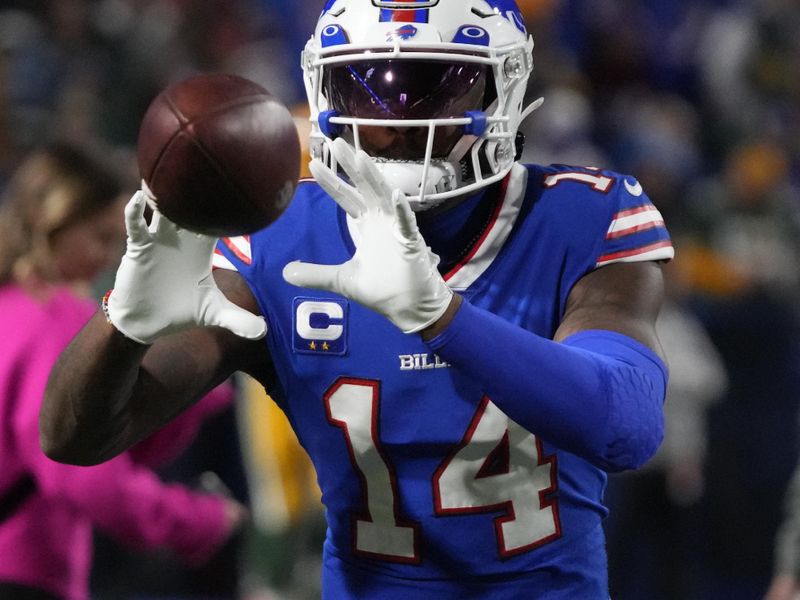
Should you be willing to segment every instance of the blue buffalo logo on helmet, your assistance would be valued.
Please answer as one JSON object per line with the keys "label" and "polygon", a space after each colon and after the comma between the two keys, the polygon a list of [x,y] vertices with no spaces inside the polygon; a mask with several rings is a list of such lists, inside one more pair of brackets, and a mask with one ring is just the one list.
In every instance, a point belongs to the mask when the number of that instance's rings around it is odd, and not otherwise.
{"label": "blue buffalo logo on helmet", "polygon": [[397,39],[407,40],[412,38],[418,34],[418,28],[411,24],[407,24],[400,27],[391,32],[387,36],[387,41],[393,41]]}

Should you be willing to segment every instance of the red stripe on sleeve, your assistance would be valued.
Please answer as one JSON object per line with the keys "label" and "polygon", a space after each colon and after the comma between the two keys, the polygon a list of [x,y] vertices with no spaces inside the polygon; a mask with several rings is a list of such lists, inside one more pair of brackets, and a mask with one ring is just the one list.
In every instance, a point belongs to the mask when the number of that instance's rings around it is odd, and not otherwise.
{"label": "red stripe on sleeve", "polygon": [[597,264],[647,253],[648,252],[662,248],[672,247],[672,241],[662,241],[633,249],[610,253],[602,256],[597,260]]}

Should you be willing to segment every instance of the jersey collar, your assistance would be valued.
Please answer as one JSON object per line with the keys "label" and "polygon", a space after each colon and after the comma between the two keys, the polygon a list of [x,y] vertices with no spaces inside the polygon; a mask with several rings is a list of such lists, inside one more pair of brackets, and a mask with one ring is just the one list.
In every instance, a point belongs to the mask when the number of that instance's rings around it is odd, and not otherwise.
{"label": "jersey collar", "polygon": [[[527,179],[527,168],[516,162],[507,177],[503,180],[499,199],[489,222],[482,233],[462,259],[443,276],[449,287],[457,291],[467,290],[491,265],[507,240],[519,215],[524,198]],[[346,244],[354,251],[353,240],[354,229],[349,216],[340,211],[345,218],[343,232]]]}
{"label": "jersey collar", "polygon": [[524,198],[525,186],[527,179],[527,169],[516,162],[509,174],[502,182],[499,201],[489,222],[483,233],[459,263],[443,275],[450,288],[459,291],[466,290],[488,269],[498,255],[508,238],[519,215]]}

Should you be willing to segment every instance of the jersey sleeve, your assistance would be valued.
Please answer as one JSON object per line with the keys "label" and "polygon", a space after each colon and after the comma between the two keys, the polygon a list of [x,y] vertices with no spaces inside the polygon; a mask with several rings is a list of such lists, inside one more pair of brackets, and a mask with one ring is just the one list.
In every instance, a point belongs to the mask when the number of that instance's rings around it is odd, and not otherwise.
{"label": "jersey sleeve", "polygon": [[596,267],[622,262],[663,261],[671,260],[674,256],[674,249],[662,215],[644,192],[640,183],[631,177],[618,176],[618,184],[616,192],[616,204],[596,261]]}

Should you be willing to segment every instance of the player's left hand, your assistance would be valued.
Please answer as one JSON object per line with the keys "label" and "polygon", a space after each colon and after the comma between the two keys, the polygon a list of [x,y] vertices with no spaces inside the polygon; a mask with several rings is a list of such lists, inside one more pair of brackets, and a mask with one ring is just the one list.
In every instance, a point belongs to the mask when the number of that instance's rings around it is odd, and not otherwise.
{"label": "player's left hand", "polygon": [[144,217],[146,203],[155,199],[144,183],[142,189],[134,194],[125,209],[125,219],[128,238],[126,251],[118,268],[113,289],[106,299],[105,308],[107,320],[126,337],[142,344],[152,344],[160,337],[192,327],[223,327],[242,337],[260,340],[266,333],[266,324],[263,318],[253,314],[229,301],[217,286],[212,275],[212,259],[216,238],[191,232],[177,226],[155,209],[149,226]]}
{"label": "player's left hand", "polygon": [[340,294],[384,315],[405,333],[419,332],[437,321],[449,306],[453,294],[437,270],[439,259],[427,246],[417,227],[416,219],[405,196],[398,190],[392,191],[367,154],[362,151],[356,152],[341,138],[333,144],[334,156],[349,176],[355,188],[324,168],[318,159],[311,160],[310,168],[317,181],[351,218],[351,231],[356,248],[354,256],[342,265],[318,265],[295,261],[286,265],[283,272],[284,279],[293,285],[321,289]]}

